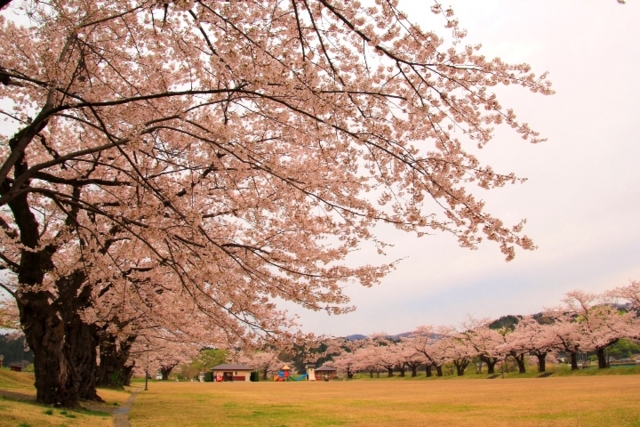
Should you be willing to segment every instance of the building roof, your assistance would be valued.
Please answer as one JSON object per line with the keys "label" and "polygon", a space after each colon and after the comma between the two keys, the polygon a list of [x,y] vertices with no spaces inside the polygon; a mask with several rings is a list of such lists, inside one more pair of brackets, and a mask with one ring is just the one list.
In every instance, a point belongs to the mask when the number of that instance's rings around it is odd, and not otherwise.
{"label": "building roof", "polygon": [[321,366],[323,367],[317,368],[316,367],[315,372],[322,372],[324,371],[329,372],[333,372],[337,371],[337,369],[333,367],[325,365]]}
{"label": "building roof", "polygon": [[253,367],[245,365],[239,364],[221,364],[212,368],[212,370],[218,370],[239,371],[253,371],[254,369]]}

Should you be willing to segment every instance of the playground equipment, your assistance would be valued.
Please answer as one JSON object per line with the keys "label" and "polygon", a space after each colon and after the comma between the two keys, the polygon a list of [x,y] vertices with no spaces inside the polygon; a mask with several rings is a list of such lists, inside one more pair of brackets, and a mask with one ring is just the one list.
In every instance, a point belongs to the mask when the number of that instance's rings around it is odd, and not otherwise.
{"label": "playground equipment", "polygon": [[315,381],[314,365],[307,365],[305,373],[295,377],[290,374],[290,368],[286,365],[274,376],[273,381],[276,382],[282,382],[291,380],[294,381],[300,381],[304,380]]}
{"label": "playground equipment", "polygon": [[[284,374],[285,373],[281,371],[276,375],[274,377],[274,382],[282,382],[291,380],[292,381],[300,381],[304,380],[308,377],[307,373],[301,375],[297,377],[295,377],[291,375],[287,377]],[[282,373],[283,375],[279,375]]]}
{"label": "playground equipment", "polygon": [[314,381],[316,380],[315,371],[315,365],[307,365],[305,366],[306,370],[306,373],[309,381]]}

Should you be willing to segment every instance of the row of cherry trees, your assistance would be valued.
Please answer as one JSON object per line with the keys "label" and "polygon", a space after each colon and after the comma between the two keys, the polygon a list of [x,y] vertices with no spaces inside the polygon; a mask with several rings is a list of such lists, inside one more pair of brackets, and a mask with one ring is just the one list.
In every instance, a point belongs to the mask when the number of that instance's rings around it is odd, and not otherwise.
{"label": "row of cherry trees", "polygon": [[520,374],[526,371],[526,356],[536,357],[539,372],[545,372],[547,356],[566,353],[572,369],[578,369],[577,356],[579,352],[596,352],[599,368],[607,367],[606,348],[621,339],[640,340],[640,282],[634,281],[630,285],[600,294],[593,294],[576,291],[568,293],[559,306],[545,310],[540,316],[524,316],[512,327],[491,328],[491,321],[470,318],[458,328],[446,326],[419,326],[411,335],[395,341],[382,334],[350,342],[336,341],[332,349],[336,354],[331,364],[351,377],[355,371],[373,372],[386,371],[390,377],[395,370],[404,376],[407,369],[416,377],[418,367],[424,365],[428,377],[435,371],[438,376],[443,375],[443,366],[450,362],[455,368],[457,375],[462,375],[473,360],[478,360],[486,365],[489,374],[493,374],[498,363],[511,359],[517,364]]}

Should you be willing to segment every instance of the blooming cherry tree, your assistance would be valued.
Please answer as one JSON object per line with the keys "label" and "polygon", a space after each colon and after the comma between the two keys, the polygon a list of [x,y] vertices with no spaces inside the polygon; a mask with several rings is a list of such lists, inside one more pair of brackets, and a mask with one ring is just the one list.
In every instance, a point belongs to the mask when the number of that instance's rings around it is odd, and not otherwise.
{"label": "blooming cherry tree", "polygon": [[[82,375],[73,360],[92,358],[92,349],[78,347],[76,356],[65,351],[65,342],[92,343],[96,307],[112,282],[124,289],[132,273],[153,276],[136,282],[135,289],[164,307],[192,305],[218,324],[219,334],[251,342],[256,336],[286,333],[292,325],[273,307],[273,299],[284,299],[313,310],[341,313],[351,309],[342,290],[346,281],[372,286],[394,267],[394,262],[356,266],[344,262],[347,255],[367,240],[385,249],[373,233],[374,224],[385,222],[420,236],[433,231],[451,232],[463,247],[475,248],[483,238],[496,242],[507,259],[513,259],[516,247],[533,249],[533,242],[522,233],[522,224],[504,224],[475,197],[476,188],[489,189],[520,181],[513,173],[494,171],[471,151],[490,143],[495,125],[506,124],[529,142],[541,139],[491,92],[494,85],[511,84],[542,94],[552,93],[545,76],[536,76],[526,64],[513,65],[481,55],[479,46],[464,46],[464,35],[452,11],[434,3],[432,10],[445,27],[441,34],[415,26],[392,0],[364,6],[357,2],[308,1],[271,3],[267,2],[154,1],[102,2],[92,1],[1,2],[0,110],[9,122],[0,144],[0,268],[16,275],[16,287],[4,287],[18,303],[22,328],[34,355],[38,402],[75,407]],[[181,291],[159,292],[168,281],[179,284]]]}
{"label": "blooming cherry tree", "polygon": [[572,315],[580,336],[580,348],[595,351],[598,358],[598,365],[600,369],[608,367],[605,352],[607,347],[622,338],[628,337],[633,334],[637,324],[637,318],[635,312],[625,312],[617,308],[607,293],[599,294],[588,293],[580,291],[574,291],[566,294],[564,301],[564,310]]}
{"label": "blooming cherry tree", "polygon": [[500,346],[504,341],[503,337],[497,330],[489,328],[490,319],[476,319],[469,317],[463,324],[463,331],[459,334],[467,341],[468,345],[472,347],[475,353],[482,362],[486,363],[488,374],[495,374],[495,365],[500,361],[505,359],[506,355]]}

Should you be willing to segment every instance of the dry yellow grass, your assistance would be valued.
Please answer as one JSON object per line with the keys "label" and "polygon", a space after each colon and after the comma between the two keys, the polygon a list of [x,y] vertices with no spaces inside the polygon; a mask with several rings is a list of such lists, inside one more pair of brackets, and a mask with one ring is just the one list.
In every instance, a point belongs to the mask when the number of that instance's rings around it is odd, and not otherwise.
{"label": "dry yellow grass", "polygon": [[152,383],[149,391],[140,393],[130,414],[132,427],[171,426],[347,426],[471,426],[491,427],[498,426],[565,427],[640,426],[640,375],[615,376],[509,379],[454,381],[377,381],[274,383],[270,382],[248,383]]}
{"label": "dry yellow grass", "polygon": [[35,389],[33,385],[34,379],[32,374],[11,372],[3,369],[0,373],[0,427],[27,427],[54,426],[59,427],[63,426],[70,427],[113,427],[113,421],[111,412],[125,401],[130,393],[120,391],[108,390],[99,390],[99,395],[105,400],[106,404],[82,404],[84,409],[74,410],[66,410],[49,407],[35,403]]}

